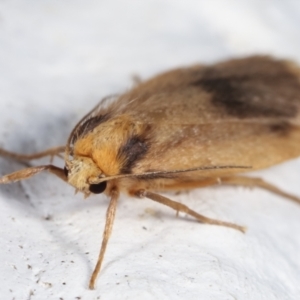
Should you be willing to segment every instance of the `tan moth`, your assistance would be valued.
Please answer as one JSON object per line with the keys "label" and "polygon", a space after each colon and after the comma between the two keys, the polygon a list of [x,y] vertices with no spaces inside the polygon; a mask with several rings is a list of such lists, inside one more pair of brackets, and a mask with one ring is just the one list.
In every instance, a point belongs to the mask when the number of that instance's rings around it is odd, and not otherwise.
{"label": "tan moth", "polygon": [[90,281],[90,288],[94,288],[96,279],[100,270],[109,237],[111,233],[119,195],[123,192],[135,197],[146,197],[168,206],[178,212],[183,212],[192,216],[202,223],[226,226],[244,231],[243,227],[231,223],[211,219],[201,215],[184,205],[159,194],[158,191],[179,190],[222,184],[260,187],[300,203],[300,199],[283,191],[259,178],[252,178],[239,175],[247,171],[265,168],[299,156],[300,152],[300,69],[292,62],[261,56],[255,56],[247,58],[231,60],[208,66],[196,65],[167,72],[139,84],[124,94],[106,98],[80,121],[71,133],[65,147],[59,147],[31,155],[21,155],[1,149],[0,155],[20,160],[36,159],[48,155],[53,156],[64,152],[65,168],[60,168],[50,164],[23,169],[0,178],[0,183],[5,184],[28,178],[44,170],[53,173],[86,195],[104,193],[110,198],[101,248],[96,266]]}

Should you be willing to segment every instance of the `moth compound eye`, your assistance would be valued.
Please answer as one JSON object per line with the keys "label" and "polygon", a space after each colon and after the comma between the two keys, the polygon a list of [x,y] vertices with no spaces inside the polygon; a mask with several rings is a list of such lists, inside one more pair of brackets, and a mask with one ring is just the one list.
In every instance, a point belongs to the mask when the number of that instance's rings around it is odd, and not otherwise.
{"label": "moth compound eye", "polygon": [[68,170],[65,166],[64,168],[64,173],[67,178],[68,176]]}
{"label": "moth compound eye", "polygon": [[89,187],[90,192],[94,193],[95,194],[99,194],[105,191],[107,184],[107,182],[105,181],[103,182],[101,182],[97,184],[91,184]]}

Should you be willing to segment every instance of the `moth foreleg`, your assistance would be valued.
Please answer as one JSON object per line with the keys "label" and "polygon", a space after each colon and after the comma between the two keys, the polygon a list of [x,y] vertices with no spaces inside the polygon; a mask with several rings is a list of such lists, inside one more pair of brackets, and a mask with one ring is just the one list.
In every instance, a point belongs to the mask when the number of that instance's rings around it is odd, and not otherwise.
{"label": "moth foreleg", "polygon": [[96,280],[101,268],[102,263],[106,249],[107,245],[109,239],[111,234],[115,216],[117,204],[117,201],[119,197],[119,193],[117,190],[113,189],[111,193],[111,198],[106,214],[106,221],[104,230],[103,235],[101,247],[97,262],[97,263],[93,272],[89,283],[89,287],[90,289],[94,289]]}
{"label": "moth foreleg", "polygon": [[144,190],[140,190],[135,192],[135,195],[141,198],[145,197],[150,199],[167,206],[173,209],[177,212],[182,212],[192,216],[202,223],[223,226],[233,228],[238,230],[242,232],[245,232],[246,228],[232,223],[222,221],[209,218],[206,217],[192,210],[187,206],[181,203],[172,200],[159,194],[158,194]]}

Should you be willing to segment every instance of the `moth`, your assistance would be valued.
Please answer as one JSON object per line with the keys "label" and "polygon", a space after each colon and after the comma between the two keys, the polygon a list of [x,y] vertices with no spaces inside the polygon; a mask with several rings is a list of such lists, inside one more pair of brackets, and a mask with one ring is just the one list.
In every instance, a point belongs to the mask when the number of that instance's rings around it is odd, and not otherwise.
{"label": "moth", "polygon": [[259,187],[300,203],[300,199],[259,178],[242,176],[246,171],[262,169],[300,156],[300,70],[294,63],[265,56],[255,56],[246,58],[229,60],[212,65],[195,65],[190,67],[180,68],[158,75],[149,80],[141,82],[123,94],[105,98],[74,127],[65,146],[54,148],[31,155],[21,155],[1,149],[0,155],[19,160],[27,160],[64,153],[65,167],[60,168],[51,164],[29,167],[0,178],[0,183],[5,184],[29,178],[43,171],[47,171],[56,175],[86,196],[103,193],[110,198],[101,248],[96,266],[90,280],[89,288],[93,289],[102,263],[109,238],[111,234],[118,200],[120,193],[126,193],[131,196],[141,198],[145,197],[170,207],[176,211],[186,213],[202,223],[226,226],[243,232],[245,228],[235,224],[208,218],[192,210],[185,205],[170,199],[158,193],[160,191],[183,190],[220,184]]}

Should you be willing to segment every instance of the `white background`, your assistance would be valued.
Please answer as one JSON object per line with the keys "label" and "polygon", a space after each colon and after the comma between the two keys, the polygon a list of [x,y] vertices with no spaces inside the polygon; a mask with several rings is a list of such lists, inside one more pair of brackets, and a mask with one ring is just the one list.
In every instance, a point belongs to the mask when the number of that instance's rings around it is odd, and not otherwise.
{"label": "white background", "polygon": [[[0,294],[1,299],[183,299],[225,300],[244,299],[288,300],[300,299],[300,206],[261,190],[229,187],[199,189],[171,197],[207,216],[238,223],[249,228],[245,235],[231,229],[200,224],[183,215],[176,219],[172,210],[147,200],[138,200],[121,196],[113,232],[106,254],[102,271],[95,291],[88,290],[88,281],[98,256],[108,200],[101,194],[84,201],[81,194],[74,196],[74,189],[49,174],[42,174],[27,181],[0,187]],[[196,63],[211,63],[221,59],[259,53],[289,58],[300,62],[300,1],[264,0],[242,1],[238,0],[186,1],[162,0],[125,1],[120,0],[92,1],[34,1],[0,0],[0,146],[18,152],[29,153],[64,144],[73,125],[104,96],[121,92],[132,85],[131,76],[137,74],[143,79],[169,68]],[[300,171],[299,159],[256,174],[292,193],[300,195],[299,177]],[[21,164],[0,158],[0,175],[25,167]],[[55,164],[63,165],[62,161],[56,159]],[[34,163],[48,163],[47,159]]]}

